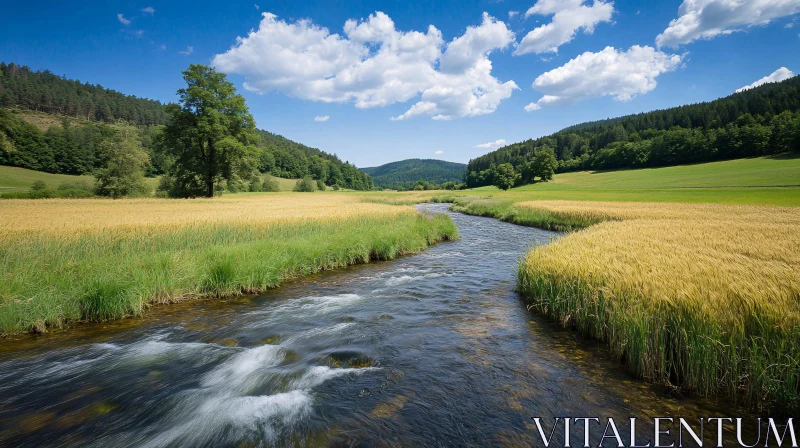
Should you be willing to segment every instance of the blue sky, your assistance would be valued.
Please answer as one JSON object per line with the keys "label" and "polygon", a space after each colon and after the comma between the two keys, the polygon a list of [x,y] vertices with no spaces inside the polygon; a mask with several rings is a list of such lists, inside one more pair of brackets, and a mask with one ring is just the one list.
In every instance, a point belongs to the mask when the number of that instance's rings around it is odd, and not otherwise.
{"label": "blue sky", "polygon": [[414,157],[464,162],[497,147],[484,144],[501,140],[510,143],[549,134],[571,124],[719,98],[783,69],[772,80],[800,71],[800,0],[693,0],[679,1],[485,0],[382,2],[272,1],[146,1],[140,2],[10,2],[0,16],[0,58],[139,96],[172,102],[182,84],[181,73],[190,63],[214,64],[226,73],[245,97],[259,127],[335,154],[361,167]]}

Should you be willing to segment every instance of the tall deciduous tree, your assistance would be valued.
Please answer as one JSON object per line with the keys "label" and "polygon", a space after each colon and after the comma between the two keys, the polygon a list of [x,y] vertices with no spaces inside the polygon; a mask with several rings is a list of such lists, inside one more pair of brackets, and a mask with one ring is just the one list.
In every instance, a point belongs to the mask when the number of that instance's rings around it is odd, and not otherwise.
{"label": "tall deciduous tree", "polygon": [[256,164],[254,160],[255,146],[258,139],[254,120],[248,109],[242,96],[236,93],[235,87],[226,79],[226,75],[207,66],[193,64],[183,74],[188,87],[177,90],[181,103],[167,105],[168,123],[164,129],[164,146],[175,159],[169,174],[173,180],[170,195],[185,197],[203,196],[212,197],[214,193],[214,186],[222,180],[233,181],[250,178]]}
{"label": "tall deciduous tree", "polygon": [[520,175],[515,170],[513,166],[509,163],[505,163],[496,167],[494,173],[494,185],[503,190],[507,190],[513,187],[519,179]]}
{"label": "tall deciduous tree", "polygon": [[142,147],[134,128],[130,127],[125,127],[120,130],[121,140],[108,139],[101,143],[101,150],[104,160],[106,158],[105,167],[97,171],[95,192],[99,195],[117,198],[125,196],[140,196],[150,194],[151,190],[144,181],[144,171],[149,162],[149,157],[147,153]]}

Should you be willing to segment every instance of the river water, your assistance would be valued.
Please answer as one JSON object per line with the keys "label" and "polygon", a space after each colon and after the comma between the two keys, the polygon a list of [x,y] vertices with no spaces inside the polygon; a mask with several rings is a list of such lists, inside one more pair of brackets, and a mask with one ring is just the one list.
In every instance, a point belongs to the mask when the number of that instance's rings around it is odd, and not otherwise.
{"label": "river water", "polygon": [[[550,429],[554,416],[642,418],[642,439],[652,439],[652,427],[646,422],[654,417],[698,417],[736,414],[729,407],[697,399],[679,398],[630,377],[600,344],[588,342],[529,312],[514,290],[516,263],[530,246],[549,243],[558,234],[482,218],[450,213],[461,232],[461,240],[439,244],[418,255],[324,273],[290,283],[265,295],[155,307],[143,318],[74,328],[69,331],[0,342],[0,446],[466,446],[542,444],[532,417],[542,417]],[[583,428],[573,427],[573,443],[582,442]],[[447,214],[446,205],[425,205],[420,207]]]}

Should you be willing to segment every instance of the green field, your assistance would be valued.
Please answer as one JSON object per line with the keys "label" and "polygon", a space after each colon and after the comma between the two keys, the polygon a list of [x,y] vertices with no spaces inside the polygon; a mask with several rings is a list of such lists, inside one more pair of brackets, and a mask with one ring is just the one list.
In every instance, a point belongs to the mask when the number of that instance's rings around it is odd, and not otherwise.
{"label": "green field", "polygon": [[694,165],[632,170],[555,174],[553,181],[523,186],[504,192],[494,187],[485,187],[469,190],[469,194],[490,195],[518,200],[551,200],[614,201],[752,204],[800,206],[800,154],[726,161]]}
{"label": "green field", "polygon": [[[84,181],[90,184],[94,184],[94,177],[89,175],[80,176],[59,174],[53,174],[21,168],[4,166],[0,166],[0,195],[4,192],[19,191],[28,190],[34,182],[41,180],[46,183],[48,187],[53,189],[57,188],[59,184],[67,182]],[[294,187],[297,180],[278,178],[280,187],[282,191],[291,191]],[[158,184],[158,178],[146,178],[146,181],[154,190]]]}

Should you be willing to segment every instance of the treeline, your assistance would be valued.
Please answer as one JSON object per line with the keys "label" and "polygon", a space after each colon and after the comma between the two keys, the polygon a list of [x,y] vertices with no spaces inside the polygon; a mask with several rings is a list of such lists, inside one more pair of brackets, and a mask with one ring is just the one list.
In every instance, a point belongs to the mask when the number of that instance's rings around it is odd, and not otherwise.
{"label": "treeline", "polygon": [[49,71],[33,71],[26,66],[20,66],[16,64],[0,62],[0,107],[25,109],[86,119],[90,121],[113,122],[121,119],[137,125],[157,125],[166,123],[166,116],[163,106],[160,102],[128,95],[96,85],[68,79],[56,75]]}
{"label": "treeline", "polygon": [[766,155],[800,150],[800,77],[795,77],[780,83],[768,84],[710,102],[684,106],[573,126],[548,136],[509,145],[470,161],[467,170],[467,186],[475,187],[493,184],[497,166],[508,163],[519,172],[542,150],[552,151],[557,161],[556,172],[592,169],[612,169],[667,166]]}
{"label": "treeline", "polygon": [[463,164],[432,159],[408,159],[382,165],[377,167],[362,168],[361,170],[370,175],[376,186],[383,189],[404,190],[422,189],[426,190],[433,189],[457,189],[459,184],[463,182],[466,166]]}
{"label": "treeline", "polygon": [[[129,134],[131,126],[120,123],[113,126],[102,123],[77,123],[64,118],[59,126],[52,126],[44,132],[27,121],[19,114],[12,110],[0,108],[0,165],[13,166],[51,173],[76,175],[91,174],[105,166],[101,145],[106,141],[118,139],[118,129],[123,126]],[[153,144],[153,137],[160,127],[140,127],[133,127],[136,138],[149,155],[151,160],[146,172],[150,175],[161,174],[167,162],[157,148]]]}

